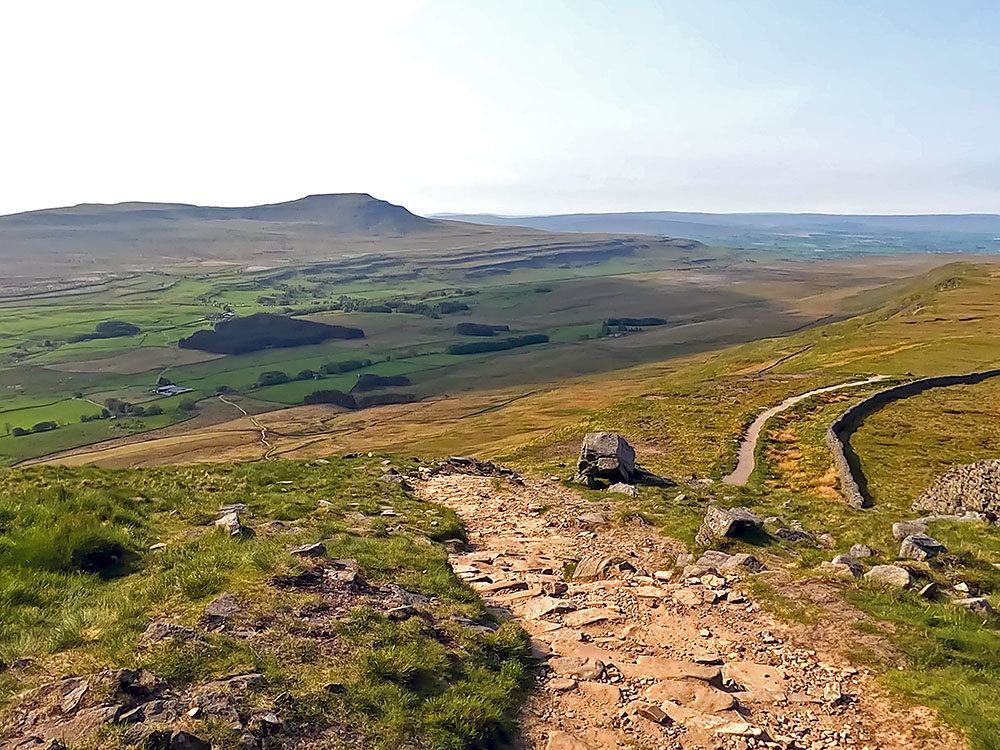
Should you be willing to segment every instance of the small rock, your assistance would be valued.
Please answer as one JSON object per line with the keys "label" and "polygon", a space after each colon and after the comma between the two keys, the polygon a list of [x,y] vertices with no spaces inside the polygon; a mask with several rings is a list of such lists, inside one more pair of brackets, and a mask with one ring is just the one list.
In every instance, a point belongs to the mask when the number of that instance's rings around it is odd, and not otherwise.
{"label": "small rock", "polygon": [[876,565],[863,576],[874,583],[904,588],[910,586],[912,582],[912,578],[909,572],[901,567],[893,565]]}
{"label": "small rock", "polygon": [[202,637],[194,630],[165,620],[157,620],[149,625],[140,638],[139,642],[140,646],[153,646],[168,640],[177,640],[186,641],[197,640]]}
{"label": "small rock", "polygon": [[916,533],[905,537],[901,542],[900,551],[900,556],[920,561],[924,561],[935,557],[939,554],[946,551],[945,546],[933,538],[923,533]]}
{"label": "small rock", "polygon": [[696,537],[696,542],[700,544],[709,544],[714,541],[726,537],[738,537],[751,529],[760,528],[764,521],[746,508],[740,507],[729,509],[722,509],[716,506],[709,506],[701,526]]}
{"label": "small rock", "polygon": [[327,547],[321,542],[300,546],[291,550],[290,554],[297,557],[310,558],[325,558],[327,555]]}
{"label": "small rock", "polygon": [[548,662],[548,666],[557,675],[587,680],[598,680],[604,675],[605,666],[602,661],[585,657],[566,656],[552,659]]}
{"label": "small rock", "polygon": [[633,704],[632,709],[635,714],[643,718],[658,724],[671,723],[667,714],[657,705],[643,702],[638,702],[637,704]]}
{"label": "small rock", "polygon": [[561,677],[556,677],[549,680],[546,685],[549,689],[558,692],[565,692],[573,690],[577,688],[578,684],[577,680],[571,678]]}
{"label": "small rock", "polygon": [[242,610],[234,594],[230,593],[224,593],[211,601],[204,609],[204,615],[209,622],[216,625],[225,623],[238,614]]}
{"label": "small rock", "polygon": [[892,525],[892,532],[893,536],[896,541],[901,541],[908,536],[915,534],[922,534],[927,531],[927,527],[924,523],[912,521],[914,522],[897,522]]}
{"label": "small rock", "polygon": [[923,598],[928,599],[933,599],[937,596],[939,588],[937,584],[932,582],[926,584],[919,590],[918,595]]}
{"label": "small rock", "polygon": [[214,525],[225,529],[232,537],[236,537],[242,535],[244,530],[237,512],[233,511],[225,514],[220,518],[216,520]]}
{"label": "small rock", "polygon": [[861,559],[874,556],[874,550],[869,546],[862,544],[855,544],[850,549],[848,554],[856,559]]}
{"label": "small rock", "polygon": [[993,617],[994,611],[988,600],[982,597],[972,597],[952,600],[952,605],[964,608],[985,618]]}
{"label": "small rock", "polygon": [[856,577],[862,575],[863,569],[859,561],[854,557],[850,555],[841,554],[834,557],[831,562],[834,564],[839,564],[846,565],[851,571],[853,576]]}
{"label": "small rock", "polygon": [[573,580],[587,582],[601,579],[605,577],[607,572],[613,564],[613,558],[596,555],[584,557],[580,560],[575,569],[572,576]]}
{"label": "small rock", "polygon": [[738,576],[749,573],[755,573],[763,571],[765,568],[764,564],[752,555],[745,553],[738,553],[729,557],[729,560],[718,567],[718,572],[724,575],[731,575]]}
{"label": "small rock", "polygon": [[635,499],[638,495],[638,491],[635,486],[627,484],[621,482],[617,482],[609,486],[607,492],[615,494],[622,494]]}
{"label": "small rock", "polygon": [[171,733],[169,744],[169,750],[212,750],[211,745],[207,742],[194,735],[182,730],[178,730]]}

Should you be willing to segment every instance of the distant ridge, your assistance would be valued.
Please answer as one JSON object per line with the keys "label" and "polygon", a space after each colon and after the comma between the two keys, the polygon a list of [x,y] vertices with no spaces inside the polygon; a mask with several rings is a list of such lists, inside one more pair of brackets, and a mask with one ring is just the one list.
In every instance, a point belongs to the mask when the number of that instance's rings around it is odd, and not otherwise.
{"label": "distant ridge", "polygon": [[823,232],[833,233],[937,232],[1000,235],[1000,214],[940,214],[884,215],[764,212],[760,213],[723,213],[646,211],[641,212],[557,214],[553,215],[509,216],[486,214],[440,214],[439,218],[502,226],[519,226],[553,231],[644,234],[690,237],[705,242],[729,240],[740,232],[795,233]]}
{"label": "distant ridge", "polygon": [[96,227],[127,223],[140,232],[143,225],[190,220],[209,221],[247,220],[265,222],[306,222],[318,224],[330,230],[346,234],[381,234],[404,235],[412,232],[435,229],[443,222],[417,216],[405,208],[362,193],[312,195],[292,201],[248,207],[207,207],[185,204],[130,202],[114,204],[81,204],[76,206],[39,210],[0,217],[0,237],[4,229],[30,227]]}

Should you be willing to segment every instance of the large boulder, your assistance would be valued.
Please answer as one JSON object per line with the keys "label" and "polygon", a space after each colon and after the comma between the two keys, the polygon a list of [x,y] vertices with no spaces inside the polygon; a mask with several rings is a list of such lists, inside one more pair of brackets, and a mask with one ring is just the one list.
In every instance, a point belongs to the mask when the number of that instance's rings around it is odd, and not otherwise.
{"label": "large boulder", "polygon": [[752,529],[762,527],[764,521],[746,508],[740,507],[728,509],[722,509],[715,506],[710,506],[707,511],[696,537],[696,543],[706,545],[725,537],[737,537]]}
{"label": "large boulder", "polygon": [[636,473],[635,458],[635,451],[620,434],[607,432],[594,432],[585,434],[578,461],[578,470],[580,479],[591,485],[598,480],[605,480],[613,483],[622,482],[632,485]]}

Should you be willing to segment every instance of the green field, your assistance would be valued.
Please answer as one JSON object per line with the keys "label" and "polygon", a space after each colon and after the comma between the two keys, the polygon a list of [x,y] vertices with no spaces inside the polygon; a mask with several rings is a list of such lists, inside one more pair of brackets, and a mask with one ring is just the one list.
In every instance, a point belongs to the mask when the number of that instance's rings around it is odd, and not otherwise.
{"label": "green field", "polygon": [[[780,265],[750,264],[736,272],[731,251],[703,251],[710,260],[697,262],[698,281],[689,280],[695,263],[690,252],[653,247],[636,254],[574,264],[540,262],[478,277],[474,273],[482,259],[455,265],[447,258],[414,266],[396,263],[357,274],[339,264],[316,264],[257,271],[225,269],[184,275],[148,271],[70,290],[0,298],[0,465],[168,425],[191,415],[177,412],[178,400],[158,397],[153,390],[160,376],[191,390],[190,398],[205,399],[223,387],[279,408],[299,404],[314,390],[350,390],[359,374],[407,375],[412,385],[389,389],[424,399],[506,385],[552,382],[590,372],[602,372],[797,328],[846,309],[834,298],[807,304],[782,300]],[[223,356],[177,348],[177,341],[229,314],[244,315],[260,312],[303,315],[311,320],[364,329],[365,338]],[[473,340],[455,333],[456,323],[464,321],[509,325],[512,334],[545,334],[550,342],[504,352],[459,356],[447,355],[448,346]],[[148,408],[154,404],[170,414],[119,425],[80,420],[97,414],[107,399],[119,399]],[[614,343],[615,355],[609,358],[602,347],[601,326],[606,317],[663,317],[668,325],[632,332]],[[325,363],[370,359],[369,369],[312,380],[294,380],[302,370],[318,372]],[[125,321],[141,329],[137,335],[74,342],[104,321]],[[294,382],[257,388],[260,373],[279,369]],[[10,432],[50,421],[59,427],[50,433],[13,438]],[[414,312],[351,312],[367,303],[402,305]],[[810,288],[822,298],[834,289],[825,272],[817,275]],[[467,304],[470,310],[440,314],[434,312],[441,303]],[[862,278],[852,282],[869,287],[878,279]]]}

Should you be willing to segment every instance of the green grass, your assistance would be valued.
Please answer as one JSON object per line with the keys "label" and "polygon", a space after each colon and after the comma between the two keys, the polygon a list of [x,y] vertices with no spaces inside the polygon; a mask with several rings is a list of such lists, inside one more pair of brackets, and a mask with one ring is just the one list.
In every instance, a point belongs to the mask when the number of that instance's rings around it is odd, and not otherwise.
{"label": "green grass", "polygon": [[[84,674],[105,666],[146,667],[170,682],[172,689],[247,671],[263,672],[266,681],[252,699],[265,706],[284,693],[281,715],[303,733],[359,736],[364,746],[378,748],[409,746],[459,750],[484,747],[510,736],[515,708],[526,681],[527,635],[507,624],[490,634],[472,630],[452,620],[452,615],[489,619],[476,594],[452,574],[441,541],[463,537],[463,530],[452,511],[422,502],[377,477],[385,470],[377,459],[331,459],[329,463],[274,462],[265,464],[116,471],[48,467],[5,471],[0,494],[0,661],[29,657],[35,662],[28,672],[0,671],[0,706],[24,689],[69,670]],[[300,613],[322,603],[318,594],[268,585],[271,578],[301,569],[289,546],[324,539],[331,556],[356,558],[365,579],[377,585],[390,582],[431,598],[429,616],[390,621],[359,599],[357,605],[333,621],[334,633],[319,640],[304,628]],[[222,592],[233,592],[241,603],[240,625],[260,633],[248,642],[223,632],[209,634],[205,643],[171,643],[145,650],[138,647],[138,636],[151,620],[164,616],[196,627],[205,603]],[[220,505],[242,501],[250,507],[254,526],[277,519],[287,525],[284,532],[234,539],[211,525]],[[195,731],[223,743],[227,731],[202,721]],[[113,733],[91,746],[114,747]],[[341,694],[323,689],[330,681],[344,685]],[[398,515],[381,516],[387,506]]]}

